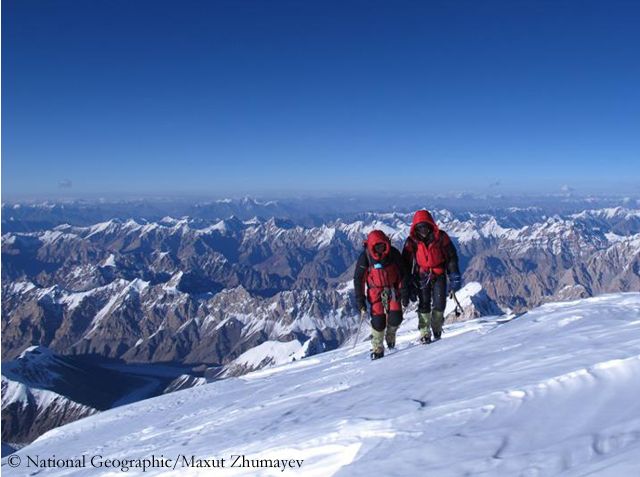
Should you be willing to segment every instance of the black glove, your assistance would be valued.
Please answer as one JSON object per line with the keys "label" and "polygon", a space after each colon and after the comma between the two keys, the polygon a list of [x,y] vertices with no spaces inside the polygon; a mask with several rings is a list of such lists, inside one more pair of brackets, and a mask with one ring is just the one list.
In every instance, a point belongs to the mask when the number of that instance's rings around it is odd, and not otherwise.
{"label": "black glove", "polygon": [[356,303],[358,308],[360,312],[366,311],[366,300],[364,296],[357,296],[356,299]]}
{"label": "black glove", "polygon": [[448,275],[449,281],[449,291],[451,292],[455,292],[459,291],[462,285],[462,281],[461,276],[459,273],[452,273]]}

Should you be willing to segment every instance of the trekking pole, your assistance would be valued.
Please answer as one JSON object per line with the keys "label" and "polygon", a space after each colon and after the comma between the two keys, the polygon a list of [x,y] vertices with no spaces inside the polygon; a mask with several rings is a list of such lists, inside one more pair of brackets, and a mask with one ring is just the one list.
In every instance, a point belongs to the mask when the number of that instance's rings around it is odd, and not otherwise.
{"label": "trekking pole", "polygon": [[451,291],[450,296],[454,301],[456,305],[455,312],[456,317],[459,317],[464,311],[458,300],[456,295],[454,291]]}
{"label": "trekking pole", "polygon": [[361,315],[357,329],[355,336],[354,341],[352,348],[352,351],[355,347],[360,331],[363,320],[364,322],[365,313],[366,315],[366,310],[361,310]]}

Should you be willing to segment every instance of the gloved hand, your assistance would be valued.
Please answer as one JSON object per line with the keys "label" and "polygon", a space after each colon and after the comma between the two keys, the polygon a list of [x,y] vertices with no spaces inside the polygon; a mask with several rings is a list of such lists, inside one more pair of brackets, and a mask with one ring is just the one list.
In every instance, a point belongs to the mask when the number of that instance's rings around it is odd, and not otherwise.
{"label": "gloved hand", "polygon": [[357,296],[356,299],[356,303],[359,311],[362,312],[366,312],[366,300],[364,296]]}
{"label": "gloved hand", "polygon": [[462,285],[462,281],[461,276],[459,273],[450,273],[448,277],[449,279],[449,291],[451,292],[455,292],[459,291]]}

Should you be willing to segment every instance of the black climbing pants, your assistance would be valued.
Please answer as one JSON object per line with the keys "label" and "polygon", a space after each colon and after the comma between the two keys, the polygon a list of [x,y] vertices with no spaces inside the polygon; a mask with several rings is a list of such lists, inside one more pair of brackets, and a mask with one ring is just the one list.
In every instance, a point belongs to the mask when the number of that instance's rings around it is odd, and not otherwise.
{"label": "black climbing pants", "polygon": [[419,289],[418,296],[418,312],[428,313],[434,310],[443,312],[445,310],[446,302],[446,288],[447,290],[446,274],[435,276],[423,287]]}

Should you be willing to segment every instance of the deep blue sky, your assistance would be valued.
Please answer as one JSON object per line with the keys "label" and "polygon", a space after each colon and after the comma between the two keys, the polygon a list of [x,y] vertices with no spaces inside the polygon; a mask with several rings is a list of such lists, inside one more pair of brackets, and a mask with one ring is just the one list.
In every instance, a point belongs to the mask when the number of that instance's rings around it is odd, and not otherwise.
{"label": "deep blue sky", "polygon": [[314,1],[3,0],[2,9],[2,195],[34,194],[205,193],[213,194],[359,191],[556,191],[565,184],[579,191],[640,191],[640,2],[634,1]]}

